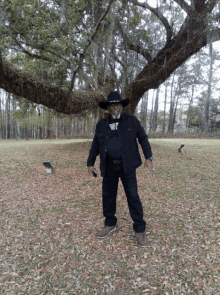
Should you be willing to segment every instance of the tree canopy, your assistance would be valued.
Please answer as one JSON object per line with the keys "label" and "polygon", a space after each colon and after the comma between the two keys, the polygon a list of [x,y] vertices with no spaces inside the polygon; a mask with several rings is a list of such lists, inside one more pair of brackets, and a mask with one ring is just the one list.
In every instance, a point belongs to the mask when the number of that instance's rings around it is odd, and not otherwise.
{"label": "tree canopy", "polygon": [[107,93],[116,88],[122,93],[122,97],[130,99],[130,104],[124,110],[128,113],[134,113],[136,107],[143,94],[150,89],[156,89],[180,66],[203,47],[220,39],[219,16],[219,0],[177,0],[157,1],[157,8],[152,7],[147,3],[142,3],[135,0],[86,0],[6,0],[0,0],[1,6],[1,17],[0,32],[1,37],[0,52],[0,87],[7,91],[36,103],[44,105],[61,113],[70,114],[76,114],[88,110],[96,109],[98,102],[103,100]]}

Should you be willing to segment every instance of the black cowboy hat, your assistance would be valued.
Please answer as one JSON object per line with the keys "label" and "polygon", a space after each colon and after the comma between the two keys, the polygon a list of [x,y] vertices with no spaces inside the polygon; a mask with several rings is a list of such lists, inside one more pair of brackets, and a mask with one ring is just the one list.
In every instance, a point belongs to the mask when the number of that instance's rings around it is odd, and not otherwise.
{"label": "black cowboy hat", "polygon": [[120,95],[117,91],[113,91],[112,93],[111,91],[107,98],[107,101],[99,102],[99,107],[106,110],[107,109],[107,105],[111,104],[112,103],[121,103],[123,107],[127,106],[129,103],[129,99],[123,99],[123,101]]}

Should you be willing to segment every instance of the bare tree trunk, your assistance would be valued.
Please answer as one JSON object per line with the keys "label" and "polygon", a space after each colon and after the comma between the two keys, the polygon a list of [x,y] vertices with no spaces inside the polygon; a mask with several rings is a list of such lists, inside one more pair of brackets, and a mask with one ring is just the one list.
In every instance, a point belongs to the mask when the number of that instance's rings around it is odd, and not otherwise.
{"label": "bare tree trunk", "polygon": [[[13,121],[13,138],[16,138],[17,141],[17,123],[15,118]],[[13,96],[13,113],[15,111],[16,107],[16,101]]]}
{"label": "bare tree trunk", "polygon": [[77,117],[77,134],[81,133],[80,132],[79,124],[80,124],[78,116]]}
{"label": "bare tree trunk", "polygon": [[74,116],[73,127],[73,132],[75,135],[76,131],[76,116]]}
{"label": "bare tree trunk", "polygon": [[57,116],[57,126],[58,138],[60,138],[61,130],[60,129],[60,124],[61,126],[60,122],[61,124],[61,120],[58,113]]}
{"label": "bare tree trunk", "polygon": [[57,112],[54,116],[55,122],[55,137],[57,140],[58,136],[58,121]]}
{"label": "bare tree trunk", "polygon": [[182,126],[183,127],[182,121],[183,113],[184,112],[182,103],[180,103],[180,120],[178,132],[183,132]]}
{"label": "bare tree trunk", "polygon": [[52,121],[52,110],[48,108],[47,111],[47,138],[51,138],[51,127],[52,123],[51,125]]}
{"label": "bare tree trunk", "polygon": [[63,139],[65,136],[65,128],[64,119],[63,117],[61,123],[62,121],[62,129]]}
{"label": "bare tree trunk", "polygon": [[153,117],[153,131],[154,133],[157,129],[157,122],[158,112],[159,96],[159,91],[160,91],[158,87],[156,94],[155,103]]}
{"label": "bare tree trunk", "polygon": [[84,123],[83,128],[83,133],[85,136],[86,130],[86,117],[83,118]]}
{"label": "bare tree trunk", "polygon": [[94,135],[97,121],[97,111],[94,111],[93,114],[94,118],[93,116],[93,128],[92,132]]}
{"label": "bare tree trunk", "polygon": [[[7,116],[6,107],[5,108],[3,112],[3,125],[4,139],[8,138],[6,136],[6,130],[7,120]],[[4,105],[6,106],[6,96],[5,94],[4,101]]]}
{"label": "bare tree trunk", "polygon": [[207,134],[209,130],[210,122],[209,114],[210,106],[211,96],[212,92],[211,91],[211,87],[213,71],[213,65],[214,61],[213,54],[212,42],[211,42],[209,47],[210,59],[209,79],[208,86],[207,94],[207,98],[205,106],[204,117],[204,121],[203,132]]}
{"label": "bare tree trunk", "polygon": [[3,92],[1,88],[0,90],[0,123],[1,127],[0,132],[2,140],[3,138],[3,130],[2,117],[3,115],[1,106],[2,102],[2,94]]}
{"label": "bare tree trunk", "polygon": [[171,95],[170,104],[169,119],[168,132],[171,133],[172,133],[173,117],[174,101],[173,95],[174,79],[175,75],[173,75],[173,78],[171,86]]}
{"label": "bare tree trunk", "polygon": [[192,103],[193,105],[194,91],[194,85],[192,85],[192,95],[190,99],[188,110],[187,115],[186,126],[187,130],[191,124],[191,114],[190,114]]}
{"label": "bare tree trunk", "polygon": [[27,141],[28,139],[28,129],[26,124],[25,126],[25,137]]}
{"label": "bare tree trunk", "polygon": [[73,134],[72,136],[72,131],[73,123],[74,119],[71,119],[70,126],[69,125],[70,129],[69,128],[70,132],[70,136],[72,139]]}
{"label": "bare tree trunk", "polygon": [[152,105],[150,119],[150,127],[149,134],[150,134],[152,129],[153,115],[153,109],[154,103],[155,89],[154,92],[152,100]]}
{"label": "bare tree trunk", "polygon": [[6,100],[6,118],[7,116],[6,124],[6,139],[10,139],[10,130],[11,132],[10,127],[10,98],[11,94],[9,93],[7,93]]}
{"label": "bare tree trunk", "polygon": [[178,78],[178,83],[176,88],[175,97],[176,99],[174,112],[172,126],[172,133],[174,132],[174,128],[176,117],[176,115],[178,103],[180,96],[182,85],[182,75],[184,71],[185,67],[184,69],[184,66],[181,66],[181,70]]}
{"label": "bare tree trunk", "polygon": [[179,94],[175,95],[176,98],[174,111],[173,115],[172,128],[172,134],[174,132],[174,128],[176,119],[176,115],[177,109],[179,98]]}
{"label": "bare tree trunk", "polygon": [[145,128],[147,129],[147,125],[148,111],[148,104],[149,94],[147,91],[146,99],[146,103],[145,108],[146,106],[144,119]]}
{"label": "bare tree trunk", "polygon": [[19,125],[19,121],[17,119],[16,123],[17,121],[17,137],[20,138],[21,138],[21,130]]}
{"label": "bare tree trunk", "polygon": [[166,83],[165,86],[165,94],[164,109],[164,114],[163,127],[163,131],[162,131],[164,135],[165,131],[166,121],[166,108],[167,94],[168,83]]}
{"label": "bare tree trunk", "polygon": [[179,95],[177,95],[176,103],[175,106],[173,118],[172,127],[172,134],[174,132],[174,128],[176,119],[177,105],[178,106]]}
{"label": "bare tree trunk", "polygon": [[146,130],[147,115],[148,103],[148,91],[146,95],[146,96],[143,97],[141,105],[141,124],[144,128]]}
{"label": "bare tree trunk", "polygon": [[69,135],[71,139],[71,128],[72,118],[69,123]]}
{"label": "bare tree trunk", "polygon": [[[40,124],[39,131],[39,138],[42,139],[42,128]],[[39,122],[40,120],[41,114],[40,110],[40,106],[38,106],[38,110]]]}

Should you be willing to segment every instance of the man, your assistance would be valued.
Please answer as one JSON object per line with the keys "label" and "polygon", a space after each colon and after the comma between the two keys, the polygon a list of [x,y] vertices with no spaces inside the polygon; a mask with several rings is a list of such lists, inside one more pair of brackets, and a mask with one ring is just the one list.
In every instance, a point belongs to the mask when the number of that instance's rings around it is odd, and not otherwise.
{"label": "man", "polygon": [[120,176],[126,195],[130,214],[133,220],[133,227],[139,244],[143,247],[147,247],[147,242],[145,234],[146,224],[143,218],[143,211],[141,202],[137,190],[136,170],[142,163],[137,144],[137,138],[142,147],[145,158],[144,168],[147,166],[150,172],[153,174],[152,154],[150,145],[146,134],[138,119],[135,116],[122,113],[123,108],[129,104],[129,99],[122,100],[118,92],[114,91],[108,95],[107,101],[98,103],[100,107],[108,110],[109,116],[99,121],[96,126],[95,134],[87,161],[88,171],[89,175],[95,170],[94,165],[97,156],[100,154],[100,164],[101,176],[103,177],[102,190],[103,214],[105,217],[104,228],[98,232],[98,238],[103,238],[107,236],[116,229],[117,219],[115,215],[116,211],[116,200],[119,178]]}

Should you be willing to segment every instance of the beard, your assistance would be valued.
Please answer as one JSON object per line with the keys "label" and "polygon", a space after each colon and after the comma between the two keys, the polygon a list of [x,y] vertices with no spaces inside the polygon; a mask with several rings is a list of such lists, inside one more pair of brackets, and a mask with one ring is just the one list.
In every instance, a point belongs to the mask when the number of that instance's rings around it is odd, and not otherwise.
{"label": "beard", "polygon": [[121,113],[120,111],[116,111],[112,113],[112,118],[115,119],[120,119]]}
{"label": "beard", "polygon": [[107,109],[109,113],[113,120],[114,119],[120,119],[123,109],[123,108],[122,106],[115,109],[113,109],[108,106]]}

